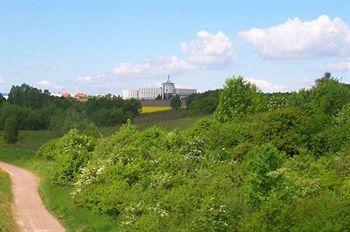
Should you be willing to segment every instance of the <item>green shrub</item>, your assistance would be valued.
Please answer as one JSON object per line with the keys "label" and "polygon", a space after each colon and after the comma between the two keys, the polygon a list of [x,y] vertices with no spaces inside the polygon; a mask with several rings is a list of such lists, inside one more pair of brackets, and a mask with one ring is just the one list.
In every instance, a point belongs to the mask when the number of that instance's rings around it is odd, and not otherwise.
{"label": "green shrub", "polygon": [[56,139],[43,146],[38,152],[38,155],[42,157],[47,159],[51,159],[55,160],[53,173],[51,174],[51,178],[54,183],[61,185],[71,185],[75,180],[77,176],[90,158],[96,144],[96,140],[91,137],[84,135],[80,134],[75,128],[66,135],[58,139]]}
{"label": "green shrub", "polygon": [[41,146],[37,152],[37,155],[42,158],[48,160],[55,160],[59,155],[63,153],[63,147],[62,147],[60,142],[60,138],[56,139],[53,139]]}
{"label": "green shrub", "polygon": [[6,143],[13,144],[17,142],[18,138],[18,133],[17,122],[15,118],[13,117],[8,117],[5,123],[4,130],[4,140]]}
{"label": "green shrub", "polygon": [[[63,137],[48,143],[39,150],[38,155],[54,161],[52,180],[58,184],[71,186],[71,195],[75,204],[109,216],[119,224],[112,230],[121,231],[311,231],[315,230],[332,231],[348,231],[350,227],[349,223],[350,175],[350,140],[349,107],[346,91],[343,85],[334,80],[320,80],[311,90],[304,90],[291,94],[278,94],[264,95],[257,91],[256,87],[246,82],[241,78],[229,80],[222,92],[216,118],[201,120],[187,130],[167,131],[156,126],[140,131],[129,121],[108,138],[97,139],[73,130]],[[96,99],[89,103],[89,118],[94,112],[93,108],[100,104]],[[95,126],[91,124],[91,132],[85,131],[88,135],[97,135]],[[193,95],[188,104],[197,104],[196,99]]]}
{"label": "green shrub", "polygon": [[268,144],[260,147],[256,152],[250,163],[250,176],[247,181],[245,185],[246,199],[248,203],[255,207],[259,207],[259,206],[269,195],[271,190],[277,186],[281,180],[279,176],[275,177],[268,174],[273,171],[274,171],[280,167],[282,163],[283,159],[283,155],[279,153],[277,149],[272,145]]}

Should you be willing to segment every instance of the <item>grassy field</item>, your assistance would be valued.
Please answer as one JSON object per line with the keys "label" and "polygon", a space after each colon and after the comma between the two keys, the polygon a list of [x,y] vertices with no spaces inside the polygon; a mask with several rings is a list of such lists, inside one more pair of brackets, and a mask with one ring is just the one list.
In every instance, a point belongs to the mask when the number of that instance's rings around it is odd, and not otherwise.
{"label": "grassy field", "polygon": [[10,179],[8,174],[0,169],[0,231],[5,232],[14,232],[19,231],[12,213],[12,203],[11,184]]}
{"label": "grassy field", "polygon": [[22,149],[22,150],[35,151],[43,144],[52,139],[57,137],[59,135],[53,131],[45,130],[41,130],[37,131],[27,130],[19,131],[19,142],[13,145],[9,145],[4,142],[2,138],[3,138],[3,132],[4,131],[0,130],[0,147],[6,147]]}
{"label": "grassy field", "polygon": [[[203,116],[204,115],[197,116],[189,115],[187,111],[183,110],[175,111],[169,110],[171,111],[162,111],[158,112],[146,113],[142,114],[135,118],[133,122],[140,130],[148,128],[154,126],[158,126],[170,131],[171,130],[177,129],[181,130],[186,129],[192,126],[196,122],[201,119],[206,118],[212,117],[211,115]],[[104,136],[109,136],[118,129],[122,125],[118,125],[113,127],[105,127],[99,128],[101,132]]]}
{"label": "grassy field", "polygon": [[163,111],[167,111],[171,110],[171,107],[169,106],[143,106],[141,110],[142,115],[143,114],[148,113],[160,112]]}
{"label": "grassy field", "polygon": [[210,117],[212,116],[202,116],[204,115],[197,116],[189,115],[187,111],[185,110],[179,110],[177,111],[166,111],[154,113],[151,113],[143,114],[135,118],[134,123],[134,124],[138,126],[139,129],[143,129],[148,128],[154,126],[158,126],[168,130],[180,129],[179,130],[190,128],[196,121],[203,118]]}

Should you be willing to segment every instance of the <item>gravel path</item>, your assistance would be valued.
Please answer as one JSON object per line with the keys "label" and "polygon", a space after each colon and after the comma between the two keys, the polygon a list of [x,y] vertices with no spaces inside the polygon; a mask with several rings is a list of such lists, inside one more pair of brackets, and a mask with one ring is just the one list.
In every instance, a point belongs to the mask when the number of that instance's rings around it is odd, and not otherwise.
{"label": "gravel path", "polygon": [[22,231],[27,232],[64,232],[65,230],[62,226],[46,209],[38,193],[39,180],[37,176],[26,170],[6,163],[0,162],[0,168],[4,170],[9,173],[11,179],[12,185],[12,193],[14,198],[15,208],[15,216],[16,220]]}

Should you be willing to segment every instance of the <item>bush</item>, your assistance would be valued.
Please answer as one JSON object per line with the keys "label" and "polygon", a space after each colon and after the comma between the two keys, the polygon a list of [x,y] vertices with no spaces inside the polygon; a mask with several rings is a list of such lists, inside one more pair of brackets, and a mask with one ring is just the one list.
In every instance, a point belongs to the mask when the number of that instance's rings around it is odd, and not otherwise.
{"label": "bush", "polygon": [[278,185],[281,180],[279,175],[277,177],[269,175],[269,173],[278,169],[281,165],[283,160],[283,156],[272,144],[267,144],[260,147],[257,151],[253,153],[254,156],[250,162],[250,176],[245,184],[246,200],[248,203],[255,207],[259,207],[262,202],[270,195],[270,191]]}
{"label": "bush", "polygon": [[[350,108],[345,96],[338,95],[335,91],[346,92],[340,83],[328,83],[332,80],[321,80],[312,90],[304,90],[291,94],[275,94],[264,96],[241,78],[229,80],[222,93],[216,118],[208,118],[198,121],[192,128],[182,131],[175,130],[169,132],[157,127],[153,127],[140,131],[129,121],[110,137],[98,140],[73,130],[63,137],[48,143],[39,150],[38,156],[55,161],[51,176],[54,183],[71,186],[70,190],[75,204],[106,214],[115,219],[119,226],[112,230],[129,231],[309,231],[315,230],[336,231],[348,231],[350,227],[349,221],[350,209],[349,205],[350,193],[350,123],[349,116]],[[95,125],[90,124],[85,132],[90,135],[97,134]],[[189,104],[196,104],[196,98],[192,96]],[[96,106],[92,101],[90,107]]]}
{"label": "bush", "polygon": [[79,134],[78,130],[74,129],[69,132],[69,133],[62,137],[58,139],[51,141],[45,145],[38,151],[38,155],[42,157],[47,159],[51,159],[55,160],[54,169],[53,173],[51,174],[51,178],[54,183],[61,185],[71,185],[75,180],[77,176],[80,172],[82,167],[84,167],[90,158],[93,150],[95,149],[96,140],[91,137],[85,135]]}
{"label": "bush", "polygon": [[13,144],[17,142],[18,138],[18,133],[17,122],[15,118],[13,117],[8,117],[5,123],[4,130],[4,140],[6,143]]}

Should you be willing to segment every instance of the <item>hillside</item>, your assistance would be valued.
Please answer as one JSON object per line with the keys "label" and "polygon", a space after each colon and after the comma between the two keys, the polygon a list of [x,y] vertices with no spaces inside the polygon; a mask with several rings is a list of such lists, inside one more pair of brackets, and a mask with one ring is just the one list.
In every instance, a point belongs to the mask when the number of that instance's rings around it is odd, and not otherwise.
{"label": "hillside", "polygon": [[[45,180],[41,194],[49,208],[70,231],[82,230],[127,231],[235,231],[345,231],[349,230],[350,200],[349,190],[350,166],[350,90],[336,79],[332,78],[317,80],[311,89],[287,94],[264,94],[253,85],[239,77],[227,80],[222,91],[214,115],[193,117],[191,112],[186,110],[142,114],[134,119],[134,123],[128,122],[106,137],[96,137],[74,128],[63,136],[50,141],[42,146],[35,155],[31,152],[12,150],[12,155],[0,154],[0,160],[27,167],[39,173]],[[199,102],[212,102],[204,95]],[[8,145],[7,151],[20,145]]]}

